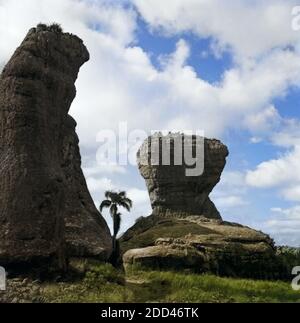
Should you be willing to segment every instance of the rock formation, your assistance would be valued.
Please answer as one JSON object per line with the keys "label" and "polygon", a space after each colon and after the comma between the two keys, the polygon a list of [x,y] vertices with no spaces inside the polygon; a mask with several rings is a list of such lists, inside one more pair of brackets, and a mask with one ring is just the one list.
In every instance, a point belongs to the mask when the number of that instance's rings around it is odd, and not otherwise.
{"label": "rock formation", "polygon": [[285,270],[277,258],[274,244],[270,237],[262,233],[241,225],[199,217],[173,218],[152,215],[147,218],[142,219],[122,237],[123,257],[125,268],[136,263],[150,268],[171,269],[189,269],[195,272],[209,272],[220,275],[227,276],[266,279],[277,279],[286,277]]}
{"label": "rock formation", "polygon": [[[202,175],[191,177],[186,176],[187,166],[162,165],[162,159],[157,163],[153,165],[153,159],[149,157],[149,144],[151,140],[145,142],[138,153],[139,168],[147,184],[153,209],[153,214],[146,218],[142,218],[120,238],[125,269],[131,265],[138,264],[149,267],[164,269],[190,269],[197,272],[212,272],[220,275],[259,278],[280,278],[282,274],[282,267],[276,256],[276,249],[270,237],[247,227],[223,221],[213,203],[209,198],[209,194],[218,182],[225,165],[228,154],[228,149],[220,141],[204,139],[204,151],[204,170]],[[189,137],[187,142],[191,145],[195,145],[195,138]],[[174,147],[171,146],[171,155],[174,155]],[[170,136],[165,139],[169,140]]]}
{"label": "rock formation", "polygon": [[75,123],[68,115],[69,108],[76,94],[75,83],[81,65],[88,61],[89,54],[82,41],[76,36],[62,32],[57,28],[40,25],[36,28],[31,29],[22,43],[3,70],[0,79],[0,231],[0,264],[4,265],[40,263],[55,263],[55,266],[64,267],[66,255],[83,256],[98,256],[106,258],[109,254],[111,238],[107,227],[94,205],[87,190],[86,184],[80,168],[80,157],[77,137],[75,133]]}
{"label": "rock formation", "polygon": [[[228,153],[228,149],[220,141],[205,139],[177,134],[171,134],[165,137],[161,137],[161,141],[160,146],[155,147],[155,140],[159,135],[154,136],[145,141],[138,153],[138,162],[140,171],[145,180],[148,189],[153,210],[153,214],[158,214],[195,215],[200,215],[214,219],[221,219],[219,212],[208,196],[220,180],[221,174],[225,166]],[[197,147],[199,154],[204,152],[204,157],[203,162],[198,162],[204,164],[204,172],[199,176],[187,176],[186,170],[189,169],[184,161],[185,151],[183,148],[182,153],[175,149],[175,144],[178,139],[180,144],[179,148],[183,146],[193,152]],[[158,151],[162,157],[162,141],[168,144],[170,148],[169,152],[171,157],[169,165],[164,165],[161,156],[155,166],[153,164],[153,153]],[[174,164],[174,153],[180,155],[181,165]],[[154,150],[150,148],[154,146]],[[167,154],[169,150],[165,150]]]}

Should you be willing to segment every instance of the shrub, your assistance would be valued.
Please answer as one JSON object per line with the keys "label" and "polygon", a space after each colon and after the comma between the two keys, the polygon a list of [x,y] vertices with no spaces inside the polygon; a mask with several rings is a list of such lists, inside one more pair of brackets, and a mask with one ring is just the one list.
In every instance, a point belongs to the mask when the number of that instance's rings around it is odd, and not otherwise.
{"label": "shrub", "polygon": [[55,32],[58,33],[62,33],[63,31],[63,30],[60,24],[56,23],[54,23],[49,26],[49,31]]}
{"label": "shrub", "polygon": [[43,23],[39,23],[37,26],[37,30],[40,31],[46,31],[58,33],[62,33],[63,31],[63,30],[60,24],[56,23],[50,24],[52,25],[47,25]]}
{"label": "shrub", "polygon": [[48,26],[46,24],[40,23],[37,25],[37,29],[41,31],[47,31],[48,30]]}
{"label": "shrub", "polygon": [[289,277],[293,268],[297,266],[300,266],[300,248],[295,248],[282,246],[277,248],[277,254],[278,256],[281,260],[283,264],[286,268]]}

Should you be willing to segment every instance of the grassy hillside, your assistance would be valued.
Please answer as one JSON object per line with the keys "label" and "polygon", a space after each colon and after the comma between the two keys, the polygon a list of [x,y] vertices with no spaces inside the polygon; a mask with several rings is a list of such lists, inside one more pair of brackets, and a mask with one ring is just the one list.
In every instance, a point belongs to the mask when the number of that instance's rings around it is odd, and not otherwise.
{"label": "grassy hillside", "polygon": [[205,302],[215,303],[232,302],[300,302],[300,292],[293,291],[289,283],[281,282],[272,282],[221,278],[210,275],[200,275],[185,273],[164,272],[152,271],[145,271],[135,268],[130,269],[125,278],[124,273],[115,269],[109,265],[97,264],[93,263],[84,277],[76,282],[52,283],[45,283],[42,285],[40,301],[49,302],[194,302],[198,303]]}

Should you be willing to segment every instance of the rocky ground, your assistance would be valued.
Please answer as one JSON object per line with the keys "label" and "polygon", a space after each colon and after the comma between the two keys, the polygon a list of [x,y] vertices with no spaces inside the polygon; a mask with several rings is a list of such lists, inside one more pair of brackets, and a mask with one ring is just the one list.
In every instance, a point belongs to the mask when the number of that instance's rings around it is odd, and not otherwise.
{"label": "rocky ground", "polygon": [[0,291],[0,303],[38,303],[43,302],[43,298],[41,292],[41,285],[39,281],[33,281],[28,278],[16,278],[12,279],[7,279],[7,289],[4,293]]}

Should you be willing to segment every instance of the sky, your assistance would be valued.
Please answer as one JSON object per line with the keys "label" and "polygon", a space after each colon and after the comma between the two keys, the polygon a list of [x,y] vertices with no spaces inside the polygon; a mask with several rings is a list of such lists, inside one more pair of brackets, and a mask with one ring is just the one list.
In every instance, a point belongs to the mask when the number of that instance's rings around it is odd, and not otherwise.
{"label": "sky", "polygon": [[[83,39],[91,55],[90,61],[82,67],[76,84],[77,94],[69,113],[77,120],[84,171],[89,188],[96,204],[100,203],[106,190],[126,190],[135,203],[131,214],[123,212],[122,232],[134,224],[137,217],[150,215],[151,207],[145,184],[135,165],[102,165],[99,161],[99,136],[105,129],[118,133],[120,122],[126,122],[130,134],[139,129],[149,133],[154,130],[203,130],[208,138],[219,138],[229,147],[230,155],[220,183],[210,195],[225,220],[247,225],[270,234],[278,244],[300,246],[300,32],[297,27],[297,0],[217,0],[0,0],[0,69],[3,67],[25,36],[28,29],[40,22],[48,23],[59,22],[65,31],[76,34]],[[105,214],[107,221],[111,224],[109,216]]]}

